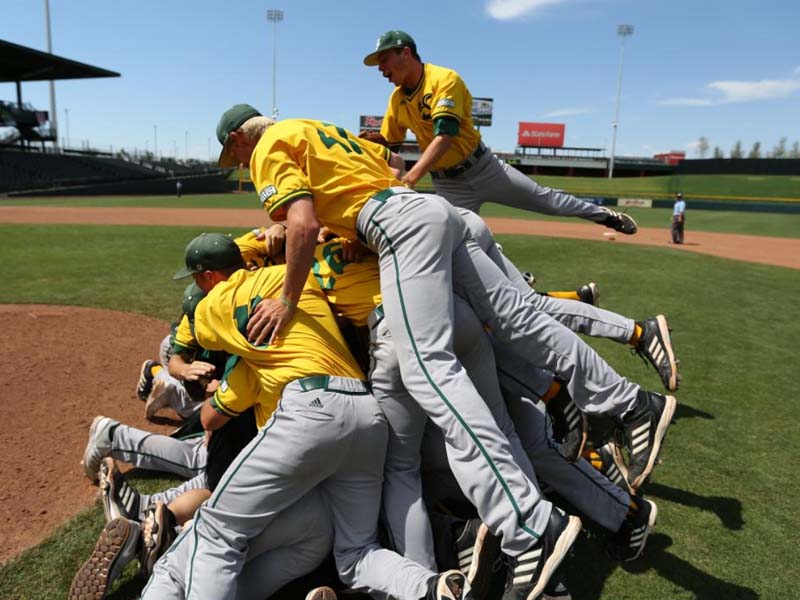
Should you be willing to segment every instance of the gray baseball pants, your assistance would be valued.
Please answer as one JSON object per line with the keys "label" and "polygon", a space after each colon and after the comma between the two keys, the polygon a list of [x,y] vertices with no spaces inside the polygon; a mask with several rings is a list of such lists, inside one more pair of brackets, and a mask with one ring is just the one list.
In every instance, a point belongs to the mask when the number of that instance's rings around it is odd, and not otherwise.
{"label": "gray baseball pants", "polygon": [[207,455],[203,436],[181,440],[119,424],[115,428],[111,446],[111,456],[116,460],[129,463],[139,468],[172,473],[185,478],[193,478],[205,469]]}
{"label": "gray baseball pants", "polygon": [[[333,536],[329,514],[319,490],[314,489],[283,511],[255,538],[250,541],[245,564],[238,579],[236,600],[262,600],[269,597],[286,584],[312,571],[321,564],[331,551]],[[193,525],[189,524],[183,531],[168,550],[155,565],[151,576],[141,596],[145,600],[183,600],[186,596],[186,566],[190,559],[190,540],[193,534]]]}
{"label": "gray baseball pants", "polygon": [[273,523],[279,514],[317,486],[329,508],[334,532],[334,555],[341,580],[352,589],[364,588],[391,595],[401,600],[417,600],[426,594],[428,582],[436,573],[379,546],[377,535],[383,468],[387,439],[386,422],[378,404],[361,381],[339,377],[315,376],[295,381],[285,386],[279,404],[269,421],[227,469],[211,498],[197,510],[188,544],[191,558],[185,572],[186,598],[232,599],[236,597],[237,580],[246,559],[249,542]]}
{"label": "gray baseball pants", "polygon": [[444,432],[451,469],[491,532],[502,536],[504,552],[514,557],[535,543],[546,525],[552,505],[542,499],[536,487],[512,459],[510,445],[453,352],[453,291],[467,300],[483,324],[514,351],[565,380],[573,397],[581,395],[594,404],[624,404],[626,408],[635,403],[638,387],[618,375],[572,332],[528,303],[500,269],[470,235],[464,220],[454,207],[438,196],[421,194],[400,187],[376,194],[362,209],[356,223],[360,235],[379,257],[381,286],[387,322],[396,345],[404,385],[432,421]]}
{"label": "gray baseball pants", "polygon": [[579,217],[597,222],[605,219],[609,212],[603,207],[580,200],[569,194],[541,186],[530,178],[498,158],[488,149],[469,170],[455,177],[432,179],[436,193],[456,206],[465,208],[477,213],[485,202],[493,202],[520,209],[554,215]]}
{"label": "gray baseball pants", "polygon": [[[420,451],[428,419],[426,414],[404,387],[396,351],[387,323],[376,310],[369,318],[371,329],[371,362],[370,381],[373,393],[381,406],[389,425],[389,437],[384,474],[383,503],[386,526],[393,548],[402,555],[430,568],[436,566],[433,538],[426,506],[422,499]],[[474,312],[464,300],[454,297],[454,351],[489,410],[497,426],[510,445],[512,458],[531,482],[536,485],[534,471],[523,446],[515,430],[501,394],[491,344]],[[462,489],[466,497],[469,491]]]}

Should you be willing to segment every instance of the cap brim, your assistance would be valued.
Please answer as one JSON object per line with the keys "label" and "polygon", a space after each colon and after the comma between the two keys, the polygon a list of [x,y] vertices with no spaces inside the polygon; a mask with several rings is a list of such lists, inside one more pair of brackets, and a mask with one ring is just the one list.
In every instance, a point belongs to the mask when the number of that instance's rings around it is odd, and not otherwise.
{"label": "cap brim", "polygon": [[173,275],[173,280],[179,280],[190,276],[195,272],[186,267],[184,267]]}
{"label": "cap brim", "polygon": [[376,66],[379,64],[379,60],[378,55],[383,51],[376,51],[366,56],[363,60],[363,64],[366,66]]}
{"label": "cap brim", "polygon": [[233,168],[238,166],[238,162],[232,155],[229,150],[229,146],[224,146],[219,156],[218,161],[218,165],[223,168]]}

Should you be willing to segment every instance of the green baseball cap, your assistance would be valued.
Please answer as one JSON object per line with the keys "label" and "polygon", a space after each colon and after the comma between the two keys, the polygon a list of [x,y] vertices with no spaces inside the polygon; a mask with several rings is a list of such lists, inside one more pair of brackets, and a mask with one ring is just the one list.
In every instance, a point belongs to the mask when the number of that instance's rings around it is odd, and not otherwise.
{"label": "green baseball cap", "polygon": [[194,319],[195,310],[200,301],[205,297],[205,293],[194,281],[186,287],[183,295],[182,306],[183,313],[187,316],[191,323]]}
{"label": "green baseball cap", "polygon": [[223,147],[218,160],[219,167],[228,168],[237,166],[237,162],[235,158],[229,154],[227,145],[229,134],[233,131],[235,131],[250,118],[258,116],[262,116],[260,112],[252,106],[248,104],[237,104],[230,108],[221,116],[216,129],[216,134],[219,141]]}
{"label": "green baseball cap", "polygon": [[416,52],[416,44],[412,37],[406,32],[399,30],[392,30],[385,33],[378,39],[375,50],[364,58],[363,63],[367,66],[375,66],[379,64],[378,56],[380,53],[393,48],[409,47]]}
{"label": "green baseball cap", "polygon": [[190,241],[185,250],[185,266],[174,275],[173,279],[182,279],[198,272],[221,270],[237,266],[245,267],[239,248],[231,236],[218,233],[204,233]]}

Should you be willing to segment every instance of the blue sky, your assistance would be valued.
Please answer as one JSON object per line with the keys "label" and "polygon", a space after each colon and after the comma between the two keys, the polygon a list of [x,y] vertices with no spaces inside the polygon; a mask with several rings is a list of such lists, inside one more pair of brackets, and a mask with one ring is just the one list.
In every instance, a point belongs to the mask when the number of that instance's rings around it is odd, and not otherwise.
{"label": "blue sky", "polygon": [[[65,81],[56,84],[57,117],[64,136],[68,109],[71,145],[88,139],[94,147],[153,149],[156,136],[159,153],[184,156],[187,136],[189,157],[206,158],[219,152],[214,132],[219,114],[236,102],[249,102],[268,114],[272,104],[272,25],[266,22],[267,8],[284,10],[284,21],[277,25],[277,102],[280,118],[305,117],[325,119],[357,131],[359,114],[383,114],[391,86],[374,70],[360,63],[383,31],[397,27],[415,37],[423,60],[459,70],[474,96],[494,97],[494,125],[481,129],[485,139],[495,150],[514,151],[518,121],[566,122],[566,146],[610,148],[620,51],[617,24],[632,23],[636,31],[626,42],[617,154],[646,156],[660,151],[685,150],[694,158],[696,140],[703,135],[727,154],[738,139],[747,151],[757,140],[768,151],[785,135],[789,145],[800,138],[800,14],[796,0],[733,1],[705,0],[454,0],[389,2],[285,0],[250,1],[154,0],[50,0],[54,53],[122,73],[121,78]],[[43,0],[3,0],[0,39],[45,50],[46,42]],[[47,83],[23,83],[23,99],[42,109],[50,108]],[[0,84],[0,99],[16,100],[14,84]]]}

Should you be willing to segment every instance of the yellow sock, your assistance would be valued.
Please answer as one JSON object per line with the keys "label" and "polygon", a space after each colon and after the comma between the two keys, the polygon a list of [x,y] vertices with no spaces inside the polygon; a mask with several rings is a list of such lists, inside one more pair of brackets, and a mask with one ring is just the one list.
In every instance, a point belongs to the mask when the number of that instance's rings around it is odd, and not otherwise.
{"label": "yellow sock", "polygon": [[643,328],[639,324],[635,324],[633,335],[629,341],[629,345],[636,347],[643,332]]}
{"label": "yellow sock", "polygon": [[558,380],[553,380],[550,386],[545,394],[540,399],[546,404],[553,398],[558,394],[561,388],[561,384]]}
{"label": "yellow sock", "polygon": [[633,495],[630,498],[630,505],[629,509],[628,514],[633,514],[639,510],[639,507]]}
{"label": "yellow sock", "polygon": [[151,367],[150,372],[153,377],[154,377],[164,368],[161,364],[156,364]]}
{"label": "yellow sock", "polygon": [[550,291],[545,294],[551,297],[581,301],[577,291]]}

